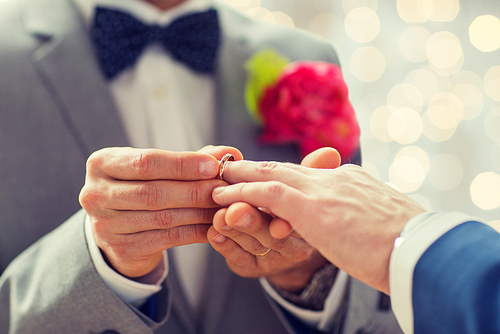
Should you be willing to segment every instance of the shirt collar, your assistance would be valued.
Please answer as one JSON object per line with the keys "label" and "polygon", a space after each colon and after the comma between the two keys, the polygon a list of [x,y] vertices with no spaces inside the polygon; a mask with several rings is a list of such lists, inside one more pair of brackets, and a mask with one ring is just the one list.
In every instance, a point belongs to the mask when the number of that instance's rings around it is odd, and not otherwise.
{"label": "shirt collar", "polygon": [[88,27],[92,26],[95,7],[99,6],[116,9],[130,14],[146,23],[151,24],[155,23],[161,25],[167,25],[176,18],[186,13],[204,11],[212,7],[213,7],[213,0],[187,0],[170,10],[162,11],[151,4],[143,0],[73,0],[83,17]]}

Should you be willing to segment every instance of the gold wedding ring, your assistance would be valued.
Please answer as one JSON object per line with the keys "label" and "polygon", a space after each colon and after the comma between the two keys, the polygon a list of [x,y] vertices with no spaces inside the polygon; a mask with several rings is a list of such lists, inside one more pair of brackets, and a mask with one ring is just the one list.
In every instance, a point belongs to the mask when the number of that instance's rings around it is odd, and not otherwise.
{"label": "gold wedding ring", "polygon": [[258,257],[262,257],[268,254],[271,250],[269,247],[264,253],[260,254],[254,254],[254,256]]}
{"label": "gold wedding ring", "polygon": [[234,157],[230,154],[225,154],[221,159],[219,163],[219,170],[218,177],[216,178],[223,180],[223,175],[225,167],[228,161],[234,161]]}

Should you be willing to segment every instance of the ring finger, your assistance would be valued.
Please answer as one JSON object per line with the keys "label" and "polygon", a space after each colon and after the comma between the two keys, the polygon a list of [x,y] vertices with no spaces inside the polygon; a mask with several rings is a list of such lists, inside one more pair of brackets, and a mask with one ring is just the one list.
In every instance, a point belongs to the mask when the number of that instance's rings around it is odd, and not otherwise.
{"label": "ring finger", "polygon": [[[228,209],[221,209],[215,214],[213,226],[218,233],[230,239],[240,246],[242,249],[251,254],[257,256],[268,252],[272,245],[262,240],[258,239],[254,236],[238,230],[226,224]],[[250,224],[259,224],[262,222],[257,222],[254,220],[264,220],[271,219],[261,214],[256,217],[246,218],[251,220]],[[244,221],[245,225],[248,222]]]}

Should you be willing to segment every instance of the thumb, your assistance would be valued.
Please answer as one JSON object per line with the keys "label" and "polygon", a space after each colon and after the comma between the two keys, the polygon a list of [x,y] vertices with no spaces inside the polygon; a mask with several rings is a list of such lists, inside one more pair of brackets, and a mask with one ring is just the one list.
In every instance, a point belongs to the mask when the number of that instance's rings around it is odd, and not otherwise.
{"label": "thumb", "polygon": [[329,147],[325,147],[314,151],[309,154],[302,160],[301,165],[306,167],[326,169],[333,169],[339,167],[341,163],[341,159],[340,155],[336,149]]}

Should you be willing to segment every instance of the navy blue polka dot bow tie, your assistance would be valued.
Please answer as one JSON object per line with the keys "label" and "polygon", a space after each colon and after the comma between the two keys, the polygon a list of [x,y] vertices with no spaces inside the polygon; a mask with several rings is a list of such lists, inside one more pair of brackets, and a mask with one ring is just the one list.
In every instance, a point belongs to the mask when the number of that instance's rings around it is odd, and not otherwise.
{"label": "navy blue polka dot bow tie", "polygon": [[203,12],[195,13],[179,17],[166,27],[161,27],[157,25],[147,25],[139,21],[129,14],[107,8],[97,7],[95,13],[95,20],[91,36],[96,47],[102,70],[107,79],[111,79],[128,67],[133,66],[146,46],[155,43],[163,45],[176,60],[184,63],[196,72],[205,73],[212,73],[215,67],[216,57],[220,37],[217,13],[214,9]]}

